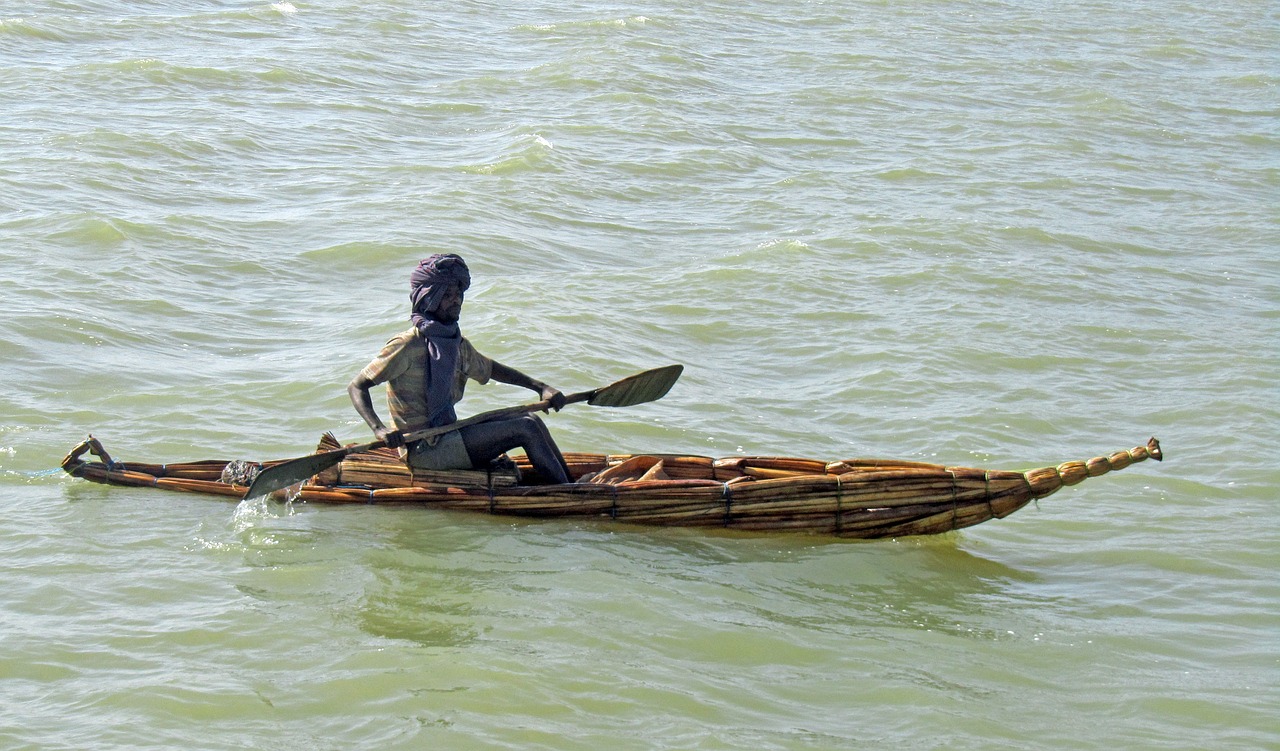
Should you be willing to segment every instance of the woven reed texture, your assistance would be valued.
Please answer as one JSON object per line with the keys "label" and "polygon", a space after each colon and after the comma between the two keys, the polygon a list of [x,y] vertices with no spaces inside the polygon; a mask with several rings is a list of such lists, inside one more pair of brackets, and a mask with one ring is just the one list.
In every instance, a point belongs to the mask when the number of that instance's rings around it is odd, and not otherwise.
{"label": "woven reed texture", "polygon": [[[735,457],[726,459],[666,454],[639,455],[571,454],[565,456],[578,483],[569,485],[526,484],[539,481],[524,455],[488,471],[411,472],[392,449],[380,449],[347,457],[338,467],[278,496],[300,502],[333,503],[398,503],[529,517],[604,517],[633,524],[722,528],[754,532],[801,532],[859,538],[938,534],[1003,517],[1066,486],[1163,455],[1154,437],[1147,445],[1094,458],[1018,472],[877,459],[853,459],[830,462],[790,457]],[[72,475],[102,483],[241,497],[246,487],[218,481],[228,461],[204,461],[169,464],[86,462],[81,457],[85,452],[106,454],[92,437],[68,454],[62,467]],[[340,447],[330,434],[317,447],[322,451]]]}

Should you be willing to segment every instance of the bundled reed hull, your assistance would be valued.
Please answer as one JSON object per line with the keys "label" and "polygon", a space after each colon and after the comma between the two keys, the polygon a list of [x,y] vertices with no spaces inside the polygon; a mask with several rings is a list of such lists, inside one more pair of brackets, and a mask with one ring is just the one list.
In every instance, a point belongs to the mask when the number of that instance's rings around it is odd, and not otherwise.
{"label": "bundled reed hull", "polygon": [[[336,467],[300,486],[287,497],[293,501],[327,503],[394,503],[527,517],[593,517],[635,524],[716,528],[761,532],[804,532],[855,538],[877,538],[946,533],[1005,516],[1062,488],[1149,459],[1162,460],[1159,442],[1153,437],[1146,445],[1113,454],[1020,472],[980,469],[901,461],[860,459],[831,462],[783,457],[739,457],[719,460],[699,456],[566,454],[576,484],[542,485],[525,457],[517,456],[508,466],[486,471],[412,472],[387,448],[350,456]],[[61,467],[72,475],[100,483],[156,488],[242,498],[255,470],[275,464],[219,461],[152,464],[114,461],[92,435],[66,456]],[[339,448],[332,436],[324,436],[318,450]],[[85,453],[99,457],[87,462]]]}

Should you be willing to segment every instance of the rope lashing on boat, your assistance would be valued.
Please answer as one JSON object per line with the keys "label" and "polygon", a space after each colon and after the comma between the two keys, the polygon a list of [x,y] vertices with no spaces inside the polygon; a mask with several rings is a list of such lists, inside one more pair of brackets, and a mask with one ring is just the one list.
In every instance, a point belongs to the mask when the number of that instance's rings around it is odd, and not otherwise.
{"label": "rope lashing on boat", "polygon": [[733,491],[729,482],[725,482],[722,486],[722,496],[724,500],[725,508],[723,523],[723,527],[729,527],[732,520],[731,515]]}
{"label": "rope lashing on boat", "polygon": [[996,514],[991,501],[990,481],[991,473],[988,469],[984,473],[984,499],[988,508],[989,518],[995,518]]}
{"label": "rope lashing on boat", "polygon": [[834,533],[838,535],[842,532],[843,514],[842,502],[843,500],[843,485],[842,474],[836,474],[837,486],[836,508],[834,522]]}
{"label": "rope lashing on boat", "polygon": [[955,530],[958,520],[958,479],[951,468],[947,468],[946,471],[951,476],[952,482],[951,494],[952,498],[952,513],[951,528]]}

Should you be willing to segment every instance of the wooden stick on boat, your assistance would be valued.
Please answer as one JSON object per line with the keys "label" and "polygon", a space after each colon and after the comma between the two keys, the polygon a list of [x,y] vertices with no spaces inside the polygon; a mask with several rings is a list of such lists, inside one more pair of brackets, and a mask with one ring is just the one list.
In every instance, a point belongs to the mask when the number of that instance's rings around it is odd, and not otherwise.
{"label": "wooden stick on boat", "polygon": [[[683,366],[677,364],[638,373],[601,388],[567,395],[565,404],[585,402],[592,406],[625,407],[657,400],[664,397],[682,373]],[[265,469],[256,476],[246,493],[245,498],[264,496],[302,481],[339,463],[348,455],[365,452],[386,446],[385,441],[375,441],[289,460]],[[417,431],[403,435],[405,443],[437,436],[476,424],[549,409],[551,405],[549,399],[537,402],[480,413],[445,426]]]}

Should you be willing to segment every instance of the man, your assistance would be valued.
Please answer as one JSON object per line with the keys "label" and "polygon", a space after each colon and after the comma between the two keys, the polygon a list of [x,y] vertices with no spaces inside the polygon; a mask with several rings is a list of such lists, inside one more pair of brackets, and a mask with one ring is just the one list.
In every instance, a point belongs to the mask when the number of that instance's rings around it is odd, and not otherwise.
{"label": "man", "polygon": [[[411,328],[392,338],[373,361],[358,373],[347,388],[356,410],[371,428],[377,439],[397,448],[410,467],[437,470],[483,468],[500,455],[518,446],[524,449],[536,471],[556,484],[571,482],[565,460],[542,420],[535,415],[478,423],[428,439],[404,443],[404,434],[428,428],[445,426],[457,421],[454,405],[462,399],[468,378],[483,384],[492,380],[531,389],[558,411],[566,403],[562,392],[479,353],[461,333],[458,324],[464,294],[470,283],[469,271],[463,259],[454,254],[435,254],[421,261],[410,278]],[[374,410],[369,388],[386,382],[388,406],[395,429],[388,429]]]}

